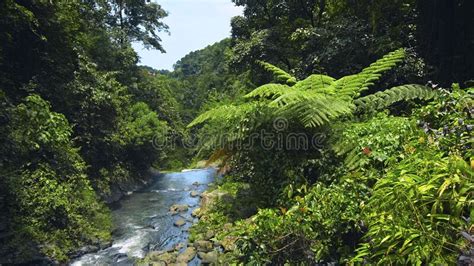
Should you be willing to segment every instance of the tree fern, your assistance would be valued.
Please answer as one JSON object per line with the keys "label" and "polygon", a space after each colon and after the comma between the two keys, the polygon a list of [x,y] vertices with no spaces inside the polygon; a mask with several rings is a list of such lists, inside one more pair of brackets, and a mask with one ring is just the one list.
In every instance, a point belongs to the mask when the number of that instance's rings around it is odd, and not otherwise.
{"label": "tree fern", "polygon": [[257,61],[263,68],[274,75],[276,79],[279,83],[286,84],[291,86],[295,84],[297,82],[296,78],[291,75],[283,70],[269,63],[262,61]]}
{"label": "tree fern", "polygon": [[[291,75],[277,67],[265,62],[258,61],[264,68],[273,73],[281,84],[272,83],[261,86],[246,95],[247,102],[240,105],[225,105],[209,111],[196,118],[189,126],[190,127],[207,122],[217,121],[223,125],[230,125],[234,127],[245,120],[248,125],[253,120],[255,125],[263,121],[259,116],[257,105],[270,108],[272,114],[298,120],[304,127],[318,127],[342,116],[348,116],[366,109],[379,109],[384,108],[398,101],[418,98],[427,99],[433,97],[433,93],[428,88],[418,85],[405,85],[358,99],[359,95],[381,77],[382,73],[396,66],[405,57],[405,49],[399,49],[384,56],[357,74],[343,77],[337,80],[327,75],[315,74],[297,82]],[[249,125],[246,129],[251,130],[254,125]]]}
{"label": "tree fern", "polygon": [[[368,88],[375,81],[380,78],[381,73],[390,69],[403,60],[405,53],[404,49],[400,49],[388,54],[368,67],[364,69],[358,74],[343,77],[337,80],[325,75],[312,75],[292,86],[293,90],[279,91],[279,96],[271,104],[287,112],[298,112],[297,116],[304,125],[304,126],[311,127],[319,126],[339,116],[352,113],[355,109],[352,102],[360,93]],[[324,110],[332,105],[327,102],[332,102],[334,110]],[[417,95],[413,95],[415,99]]]}
{"label": "tree fern", "polygon": [[427,100],[432,98],[436,95],[436,91],[426,86],[414,84],[405,85],[394,87],[388,90],[383,91],[363,97],[357,99],[353,102],[357,107],[357,112],[362,112],[370,110],[378,110],[383,109],[397,102],[404,100],[422,99]]}

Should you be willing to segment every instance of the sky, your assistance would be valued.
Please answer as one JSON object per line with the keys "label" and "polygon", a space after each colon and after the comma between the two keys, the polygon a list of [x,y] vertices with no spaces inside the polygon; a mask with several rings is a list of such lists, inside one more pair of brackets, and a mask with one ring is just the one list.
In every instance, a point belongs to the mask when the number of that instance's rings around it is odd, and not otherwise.
{"label": "sky", "polygon": [[158,0],[157,2],[170,14],[163,20],[169,27],[170,35],[161,31],[159,35],[166,53],[162,54],[161,52],[152,49],[148,50],[144,49],[142,45],[138,43],[133,44],[134,48],[140,56],[140,65],[147,65],[159,70],[163,69],[172,70],[173,64],[190,52],[201,49],[207,46],[230,36],[230,19],[234,16],[241,15],[243,11],[241,7],[237,7],[229,0]]}

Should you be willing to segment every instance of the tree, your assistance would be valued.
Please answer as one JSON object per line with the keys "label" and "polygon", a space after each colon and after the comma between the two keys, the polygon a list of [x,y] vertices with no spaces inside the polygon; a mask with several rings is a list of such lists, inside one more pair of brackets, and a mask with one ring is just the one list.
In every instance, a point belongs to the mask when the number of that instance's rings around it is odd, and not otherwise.
{"label": "tree", "polygon": [[[247,69],[251,66],[252,71],[258,71],[254,64],[255,60],[262,60],[279,65],[287,71],[301,78],[314,73],[331,73],[337,77],[347,75],[397,47],[409,47],[413,44],[414,22],[414,0],[386,1],[378,1],[374,3],[370,1],[322,1],[280,0],[278,1],[234,1],[237,5],[244,6],[244,13],[242,17],[235,17],[232,21],[232,44],[233,54],[231,58],[232,66],[238,69]],[[255,83],[264,83],[267,81],[257,79]],[[388,18],[385,14],[392,14]]]}
{"label": "tree", "polygon": [[161,39],[158,35],[159,32],[163,31],[167,32],[168,26],[161,21],[165,17],[167,16],[167,12],[163,10],[159,4],[143,0],[103,0],[99,2],[99,6],[107,11],[108,13],[105,20],[106,24],[109,26],[119,42],[119,43],[123,45],[130,42],[138,41],[143,43],[146,48],[153,48],[165,53],[165,51],[161,44]]}

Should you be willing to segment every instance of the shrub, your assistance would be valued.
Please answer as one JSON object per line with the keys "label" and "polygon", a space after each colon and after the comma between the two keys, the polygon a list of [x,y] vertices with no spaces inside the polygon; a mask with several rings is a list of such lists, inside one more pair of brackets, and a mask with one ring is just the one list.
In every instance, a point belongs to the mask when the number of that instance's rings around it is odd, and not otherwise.
{"label": "shrub", "polygon": [[474,203],[472,196],[474,189],[474,172],[466,162],[457,156],[442,157],[442,153],[432,150],[425,150],[420,146],[420,150],[411,150],[412,154],[388,171],[376,184],[368,203],[364,209],[364,214],[369,229],[366,235],[367,243],[362,244],[354,261],[358,262],[367,261],[382,264],[407,264],[418,265],[430,263],[443,265],[452,264],[460,253],[468,244],[460,235],[461,230],[466,230],[469,226],[465,220],[469,215]]}

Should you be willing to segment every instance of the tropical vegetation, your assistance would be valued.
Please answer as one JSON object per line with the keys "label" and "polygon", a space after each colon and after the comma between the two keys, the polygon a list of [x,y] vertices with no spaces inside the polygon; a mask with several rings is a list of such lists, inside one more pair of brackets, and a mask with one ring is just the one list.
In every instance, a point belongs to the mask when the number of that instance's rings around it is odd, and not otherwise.
{"label": "tropical vegetation", "polygon": [[165,52],[160,36],[172,30],[162,21],[168,14],[159,1],[129,0],[118,1],[106,0],[3,0],[0,6],[0,264],[67,264],[85,245],[108,246],[114,228],[108,204],[119,199],[124,188],[150,179],[150,169],[173,170],[195,165],[201,160],[218,167],[223,176],[207,193],[220,195],[216,201],[199,213],[199,222],[190,229],[190,241],[213,241],[220,246],[217,264],[286,264],[469,265],[474,263],[474,156],[473,149],[474,101],[474,66],[473,1],[423,0],[372,1],[328,0],[232,0],[244,13],[231,19],[231,37],[184,56],[170,72],[139,65],[140,58],[131,45],[136,42],[150,49]]}

